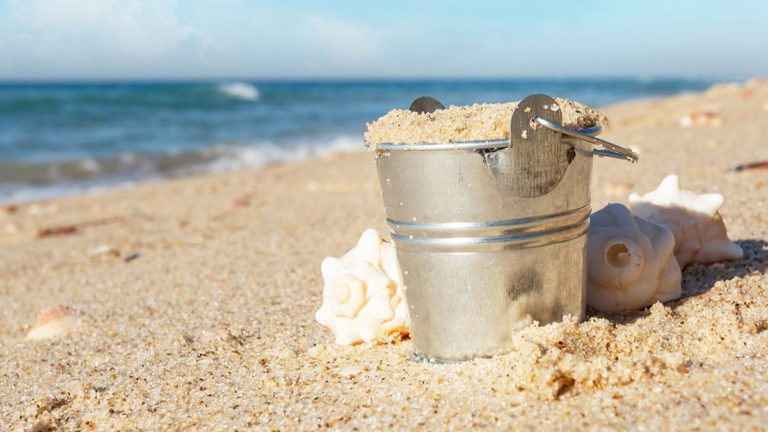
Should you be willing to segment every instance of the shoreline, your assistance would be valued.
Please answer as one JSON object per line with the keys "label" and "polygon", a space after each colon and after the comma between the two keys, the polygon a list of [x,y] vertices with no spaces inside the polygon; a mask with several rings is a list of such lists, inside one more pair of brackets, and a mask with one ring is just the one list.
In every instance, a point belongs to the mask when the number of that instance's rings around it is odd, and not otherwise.
{"label": "shoreline", "polygon": [[[365,227],[387,232],[373,157],[365,152],[328,155],[309,160],[221,174],[213,174],[16,205],[14,210],[0,213],[0,349],[0,373],[8,390],[0,396],[0,422],[11,430],[48,429],[264,429],[305,430],[321,428],[405,430],[466,429],[484,426],[495,429],[761,429],[768,418],[768,294],[768,169],[732,170],[737,165],[768,160],[768,83],[753,80],[749,85],[717,87],[704,93],[613,105],[605,110],[612,122],[601,137],[640,152],[639,164],[595,158],[591,185],[593,212],[611,202],[625,202],[630,192],[644,193],[654,189],[667,174],[677,173],[684,189],[724,194],[725,204],[720,211],[731,238],[745,250],[741,261],[687,267],[683,272],[683,299],[631,313],[607,315],[589,312],[586,320],[529,327],[517,334],[514,352],[491,358],[440,366],[411,362],[409,341],[393,340],[347,347],[334,345],[332,334],[313,319],[322,296],[321,259],[349,251]],[[74,309],[79,326],[67,336],[34,342],[24,340],[39,310],[59,304]],[[681,127],[681,116],[706,111],[721,122]]]}
{"label": "shoreline", "polygon": [[43,162],[37,165],[20,163],[22,169],[36,170],[55,171],[65,165],[69,171],[77,171],[74,175],[82,177],[99,170],[104,165],[127,163],[138,165],[145,163],[158,165],[157,167],[135,171],[103,172],[92,177],[75,178],[37,185],[26,183],[10,183],[0,184],[0,206],[11,205],[82,195],[88,195],[111,189],[127,189],[145,184],[182,179],[260,169],[272,165],[321,158],[329,154],[353,152],[364,149],[361,136],[359,141],[349,135],[342,134],[318,143],[314,141],[283,147],[268,143],[252,146],[235,146],[219,145],[196,152],[183,152],[175,154],[150,156],[131,153],[118,155],[110,159],[91,159],[63,161],[59,164],[51,162]]}

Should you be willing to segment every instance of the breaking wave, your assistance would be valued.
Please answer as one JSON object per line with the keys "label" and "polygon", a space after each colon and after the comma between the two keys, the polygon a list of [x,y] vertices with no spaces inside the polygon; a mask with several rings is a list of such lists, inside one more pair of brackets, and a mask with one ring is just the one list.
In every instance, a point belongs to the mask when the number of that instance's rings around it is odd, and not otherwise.
{"label": "breaking wave", "polygon": [[260,93],[258,88],[250,84],[242,82],[234,82],[232,83],[223,84],[219,86],[219,91],[225,95],[233,98],[251,101],[256,101],[260,98]]}
{"label": "breaking wave", "polygon": [[209,173],[220,173],[259,167],[274,163],[298,161],[335,153],[342,153],[363,150],[362,139],[342,136],[325,141],[312,141],[294,145],[280,145],[270,142],[247,145],[218,144],[212,147],[196,151],[186,151],[169,154],[152,155],[128,152],[104,159],[91,158],[50,162],[18,162],[0,163],[0,202],[18,202],[93,191],[115,186],[130,185],[141,182]]}

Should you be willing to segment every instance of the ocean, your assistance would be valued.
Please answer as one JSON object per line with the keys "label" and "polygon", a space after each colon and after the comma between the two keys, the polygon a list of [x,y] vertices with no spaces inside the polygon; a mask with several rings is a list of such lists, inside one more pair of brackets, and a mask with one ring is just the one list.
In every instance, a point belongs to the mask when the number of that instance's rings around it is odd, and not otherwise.
{"label": "ocean", "polygon": [[542,93],[573,99],[595,107],[637,98],[661,97],[707,89],[714,81],[686,79],[511,79],[507,80],[408,80],[366,81],[360,80],[282,81],[225,80],[202,82],[146,82],[0,83],[0,203],[18,202],[93,191],[145,181],[262,166],[273,162],[298,160],[335,152],[360,150],[366,122],[371,122],[393,108],[407,108],[415,98],[425,95],[436,97],[446,105],[504,102],[520,99],[531,93]]}

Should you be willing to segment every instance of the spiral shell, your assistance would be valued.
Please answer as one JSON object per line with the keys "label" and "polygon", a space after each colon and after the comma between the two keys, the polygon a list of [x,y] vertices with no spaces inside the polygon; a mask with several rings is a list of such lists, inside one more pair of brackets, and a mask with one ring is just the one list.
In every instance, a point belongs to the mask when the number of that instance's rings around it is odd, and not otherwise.
{"label": "spiral shell", "polygon": [[646,307],[658,301],[665,302],[679,298],[681,294],[681,271],[673,255],[674,238],[671,232],[666,228],[633,215],[627,207],[619,204],[612,204],[592,214],[588,234],[587,260],[588,264],[587,303],[594,308],[603,312],[616,312]]}
{"label": "spiral shell", "polygon": [[402,282],[397,264],[394,247],[382,239],[376,230],[370,228],[364,232],[356,246],[341,258],[326,257],[320,266],[324,282],[322,307],[315,314],[316,320],[333,331],[336,343],[346,345],[370,341],[397,332],[408,334],[409,318],[403,292]]}

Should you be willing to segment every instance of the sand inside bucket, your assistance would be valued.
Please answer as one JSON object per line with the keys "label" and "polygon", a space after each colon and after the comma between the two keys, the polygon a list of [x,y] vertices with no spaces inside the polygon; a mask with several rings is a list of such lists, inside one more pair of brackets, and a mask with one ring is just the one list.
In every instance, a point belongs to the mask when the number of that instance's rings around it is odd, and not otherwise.
{"label": "sand inside bucket", "polygon": [[[368,129],[365,134],[365,141],[374,148],[381,143],[405,143],[409,144],[428,143],[442,143],[507,139],[510,133],[510,117],[518,102],[492,104],[476,104],[469,106],[451,106],[447,109],[421,114],[407,110],[396,109],[389,112],[374,122],[367,124]],[[594,109],[580,103],[560,98],[555,98],[563,115],[562,125],[577,129],[583,129],[599,125],[604,126],[608,124],[606,116]]]}

